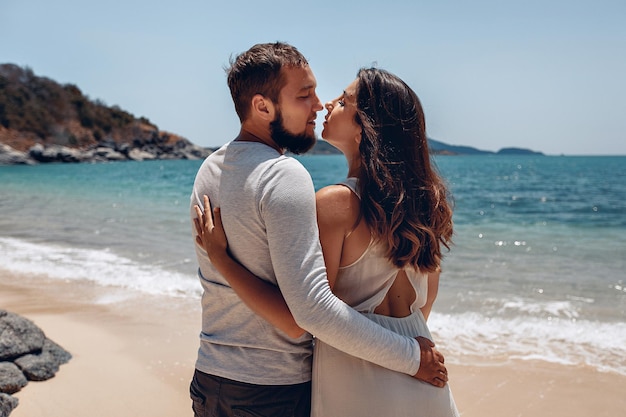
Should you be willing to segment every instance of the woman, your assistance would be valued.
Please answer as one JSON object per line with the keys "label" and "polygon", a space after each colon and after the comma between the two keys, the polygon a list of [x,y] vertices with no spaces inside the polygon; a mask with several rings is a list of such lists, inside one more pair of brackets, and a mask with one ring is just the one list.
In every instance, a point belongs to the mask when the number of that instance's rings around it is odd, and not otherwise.
{"label": "woman", "polygon": [[[447,188],[430,164],[423,110],[415,93],[398,77],[379,69],[362,69],[340,97],[326,104],[327,112],[322,137],[343,152],[349,163],[348,179],[340,184],[325,187],[316,193],[318,223],[329,283],[335,294],[351,306],[386,328],[410,337],[423,336],[432,340],[426,321],[436,295],[442,254],[441,246],[449,247],[452,234],[452,211],[447,199]],[[348,355],[316,339],[313,370],[312,416],[458,416],[449,387],[439,388]],[[199,219],[196,223],[198,243],[204,245],[212,260],[229,281],[233,278],[239,281],[233,288],[249,306],[278,327],[292,333],[296,326],[278,292],[265,289],[260,294],[257,280],[248,275],[244,280],[225,265],[229,262],[218,209],[215,218],[215,230],[210,216],[203,216],[200,208],[196,208]],[[210,206],[205,198],[205,212]]]}

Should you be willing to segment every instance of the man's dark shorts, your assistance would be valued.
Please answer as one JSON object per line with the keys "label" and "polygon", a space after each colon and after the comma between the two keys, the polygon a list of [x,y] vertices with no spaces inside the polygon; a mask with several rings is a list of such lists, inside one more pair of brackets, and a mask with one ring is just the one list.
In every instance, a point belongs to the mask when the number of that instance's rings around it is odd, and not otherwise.
{"label": "man's dark shorts", "polygon": [[311,405],[311,382],[293,385],[261,385],[249,384],[207,374],[196,370],[190,388],[190,392],[195,417],[309,417]]}

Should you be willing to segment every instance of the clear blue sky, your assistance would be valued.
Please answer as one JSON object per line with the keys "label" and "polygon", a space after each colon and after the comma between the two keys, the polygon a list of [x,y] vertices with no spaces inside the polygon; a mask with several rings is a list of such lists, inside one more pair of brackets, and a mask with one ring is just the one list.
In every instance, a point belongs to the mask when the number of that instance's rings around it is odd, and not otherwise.
{"label": "clear blue sky", "polygon": [[163,130],[177,133],[202,146],[218,146],[235,137],[239,126],[227,88],[223,69],[231,55],[244,51],[255,43],[282,40],[297,46],[307,57],[318,80],[318,93],[323,102],[335,97],[353,80],[359,67],[375,64],[400,76],[418,93],[425,109],[429,136],[450,144],[466,145],[492,151],[513,146],[528,148],[550,154],[626,154],[626,0],[431,1],[409,0],[372,0],[321,2],[231,0],[227,1],[183,0],[163,2],[143,0],[0,0],[0,63],[15,63],[59,82],[76,84],[86,95],[150,119]]}

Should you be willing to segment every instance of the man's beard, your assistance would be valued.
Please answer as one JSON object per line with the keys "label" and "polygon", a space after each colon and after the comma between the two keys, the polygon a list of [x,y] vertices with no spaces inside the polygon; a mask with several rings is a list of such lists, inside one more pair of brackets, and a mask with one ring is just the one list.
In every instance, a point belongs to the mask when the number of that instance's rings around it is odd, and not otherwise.
{"label": "man's beard", "polygon": [[270,123],[270,133],[274,142],[282,149],[297,155],[304,153],[311,149],[316,144],[316,138],[315,133],[311,134],[304,133],[295,135],[289,132],[285,129],[281,112],[277,111],[276,119]]}

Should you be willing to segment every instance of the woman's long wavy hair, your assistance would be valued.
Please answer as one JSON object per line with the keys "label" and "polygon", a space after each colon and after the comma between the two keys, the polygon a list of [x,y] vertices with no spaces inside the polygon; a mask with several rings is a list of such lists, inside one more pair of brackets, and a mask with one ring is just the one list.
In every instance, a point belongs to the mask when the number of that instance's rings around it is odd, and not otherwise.
{"label": "woman's long wavy hair", "polygon": [[425,127],[425,119],[421,104],[415,92],[398,77],[384,70],[369,67],[358,72],[356,121],[363,128],[360,146],[361,164],[358,185],[361,196],[361,212],[376,240],[385,243],[387,248],[386,257],[399,268],[411,267],[422,272],[433,272],[439,269],[442,258],[442,244],[449,250],[453,233],[452,210],[446,185],[431,164]]}

